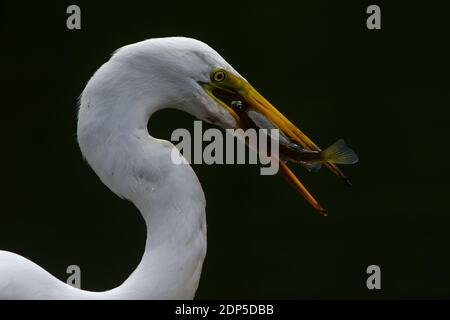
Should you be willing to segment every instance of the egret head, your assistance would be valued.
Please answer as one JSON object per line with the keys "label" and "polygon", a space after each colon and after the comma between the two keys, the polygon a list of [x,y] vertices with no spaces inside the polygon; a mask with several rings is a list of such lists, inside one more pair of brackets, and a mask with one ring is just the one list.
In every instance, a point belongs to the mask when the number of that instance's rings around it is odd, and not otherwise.
{"label": "egret head", "polygon": [[[152,99],[152,109],[157,105],[161,108],[175,108],[189,113],[201,120],[226,128],[238,128],[242,126],[241,119],[232,106],[233,101],[243,101],[245,105],[259,112],[270,122],[287,136],[296,136],[295,131],[299,131],[261,95],[229,64],[213,49],[204,43],[194,39],[178,37],[152,39],[126,46],[118,50],[110,62],[125,66],[124,71],[121,75],[132,74],[133,79],[127,81],[121,80],[120,84],[132,83],[142,92],[146,92]],[[302,145],[306,146],[308,142],[302,141]],[[301,139],[308,139],[302,135]]]}
{"label": "egret head", "polygon": [[[108,124],[105,135],[114,134],[117,128],[124,130],[133,130],[137,127],[146,128],[150,115],[159,109],[172,108],[187,112],[199,119],[224,128],[244,128],[243,113],[238,111],[234,102],[239,101],[239,109],[243,106],[259,113],[271,127],[279,129],[281,135],[305,149],[321,151],[316,145],[270,103],[245,79],[213,49],[201,41],[180,37],[151,39],[126,46],[117,51],[110,60],[101,67],[90,80],[82,95],[79,114],[78,131],[79,140],[82,145],[85,136],[92,137],[98,136],[98,123]],[[285,169],[285,176],[304,194],[303,186],[291,172]],[[348,180],[333,163],[324,164],[345,181]]]}
{"label": "egret head", "polygon": [[[134,92],[135,96],[142,96],[144,100],[144,108],[150,107],[150,113],[158,109],[172,108],[187,112],[199,119],[226,128],[236,128],[237,124],[233,114],[211,96],[203,85],[209,82],[211,71],[218,67],[240,78],[238,73],[213,49],[204,43],[195,39],[180,37],[168,37],[151,39],[125,46],[116,51],[109,63],[116,64],[118,71],[115,75],[123,79],[116,81],[122,85],[129,83],[135,88],[126,92]],[[139,103],[132,105],[139,108]]]}

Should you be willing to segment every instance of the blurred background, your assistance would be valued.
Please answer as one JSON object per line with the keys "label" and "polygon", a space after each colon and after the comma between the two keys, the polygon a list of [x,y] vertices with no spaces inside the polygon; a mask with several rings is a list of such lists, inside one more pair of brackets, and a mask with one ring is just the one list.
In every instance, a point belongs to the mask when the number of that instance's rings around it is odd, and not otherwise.
{"label": "blurred background", "polygon": [[[352,188],[346,187],[326,169],[314,174],[291,165],[303,182],[330,213],[326,218],[319,215],[279,176],[259,176],[259,166],[194,165],[207,197],[208,251],[197,295],[198,299],[239,298],[450,298],[450,221],[448,155],[449,84],[447,71],[449,41],[448,8],[428,2],[332,1],[263,2],[259,1],[180,1],[72,2],[64,1],[23,3],[8,1],[1,2],[2,48],[2,182],[0,220],[0,249],[16,252],[32,260],[62,280],[66,279],[66,267],[74,263],[82,268],[82,289],[107,290],[121,284],[139,263],[145,240],[144,222],[133,205],[116,197],[104,186],[82,158],[76,140],[77,99],[90,77],[118,47],[149,38],[181,35],[202,40],[214,48],[268,99],[323,148],[341,137],[360,155],[360,164],[342,168],[354,183]],[[193,130],[193,117],[177,111],[168,110],[157,113],[150,121],[149,130],[153,136],[169,139],[173,130],[182,127]],[[66,8],[71,4],[79,4],[82,14],[82,30],[71,31],[66,28]],[[381,8],[382,30],[369,31],[366,27],[366,7],[377,3]],[[369,291],[366,286],[366,267],[373,264],[380,266],[382,290]]]}

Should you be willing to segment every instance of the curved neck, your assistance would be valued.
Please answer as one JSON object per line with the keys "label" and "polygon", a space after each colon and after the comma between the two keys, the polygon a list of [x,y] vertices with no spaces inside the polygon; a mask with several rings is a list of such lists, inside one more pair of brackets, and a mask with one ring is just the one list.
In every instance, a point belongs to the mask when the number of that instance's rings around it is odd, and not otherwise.
{"label": "curved neck", "polygon": [[139,209],[145,220],[147,227],[147,238],[145,252],[141,261],[137,268],[121,286],[103,293],[102,297],[124,299],[192,299],[198,286],[203,261],[206,253],[206,234],[205,201],[203,192],[195,174],[189,165],[176,165],[170,160],[173,146],[170,142],[153,138],[148,134],[147,124],[150,117],[159,107],[151,103],[151,96],[146,99],[147,105],[144,112],[142,108],[135,108],[131,105],[123,106],[119,97],[110,99],[108,107],[95,100],[95,95],[83,93],[79,114],[78,135],[80,147],[86,159],[105,185],[118,195],[131,201]]}

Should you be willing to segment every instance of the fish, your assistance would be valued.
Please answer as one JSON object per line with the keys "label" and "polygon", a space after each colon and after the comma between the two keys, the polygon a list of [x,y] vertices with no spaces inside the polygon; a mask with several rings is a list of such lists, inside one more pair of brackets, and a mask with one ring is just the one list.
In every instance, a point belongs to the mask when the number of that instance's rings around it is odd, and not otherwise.
{"label": "fish", "polygon": [[[297,163],[301,165],[309,171],[314,172],[319,171],[323,163],[346,164],[356,164],[359,160],[357,154],[350,148],[346,144],[344,140],[340,139],[323,151],[311,150],[303,148],[289,138],[283,135],[280,130],[279,138],[280,158],[285,161]],[[270,129],[277,129],[264,115],[244,105],[242,101],[237,100],[231,102],[231,105],[240,118],[246,128],[261,129],[267,129],[270,137]]]}
{"label": "fish", "polygon": [[[287,181],[291,183],[298,192],[323,216],[327,216],[327,212],[300,181],[287,165],[288,162],[298,163],[310,172],[317,172],[324,165],[344,181],[346,185],[352,186],[349,180],[335,164],[352,164],[357,163],[359,159],[355,152],[346,145],[343,139],[340,139],[323,151],[312,142],[308,144],[301,146],[294,140],[284,134],[282,129],[278,131],[279,151],[278,159],[279,163],[280,173]],[[251,107],[251,106],[240,100],[233,100],[229,104],[239,118],[243,129],[248,129],[252,128],[256,130],[262,129],[266,129],[268,138],[270,138],[271,129],[279,129],[261,113]]]}

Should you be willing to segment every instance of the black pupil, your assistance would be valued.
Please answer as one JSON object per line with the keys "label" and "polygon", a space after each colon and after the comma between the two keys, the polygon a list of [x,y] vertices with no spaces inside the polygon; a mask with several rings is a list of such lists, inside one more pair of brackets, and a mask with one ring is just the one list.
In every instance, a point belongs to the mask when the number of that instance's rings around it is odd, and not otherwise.
{"label": "black pupil", "polygon": [[220,72],[216,74],[216,80],[219,81],[223,80],[224,75],[222,75],[224,74]]}
{"label": "black pupil", "polygon": [[238,111],[242,111],[244,108],[244,103],[243,105],[242,101],[232,101],[231,106]]}

